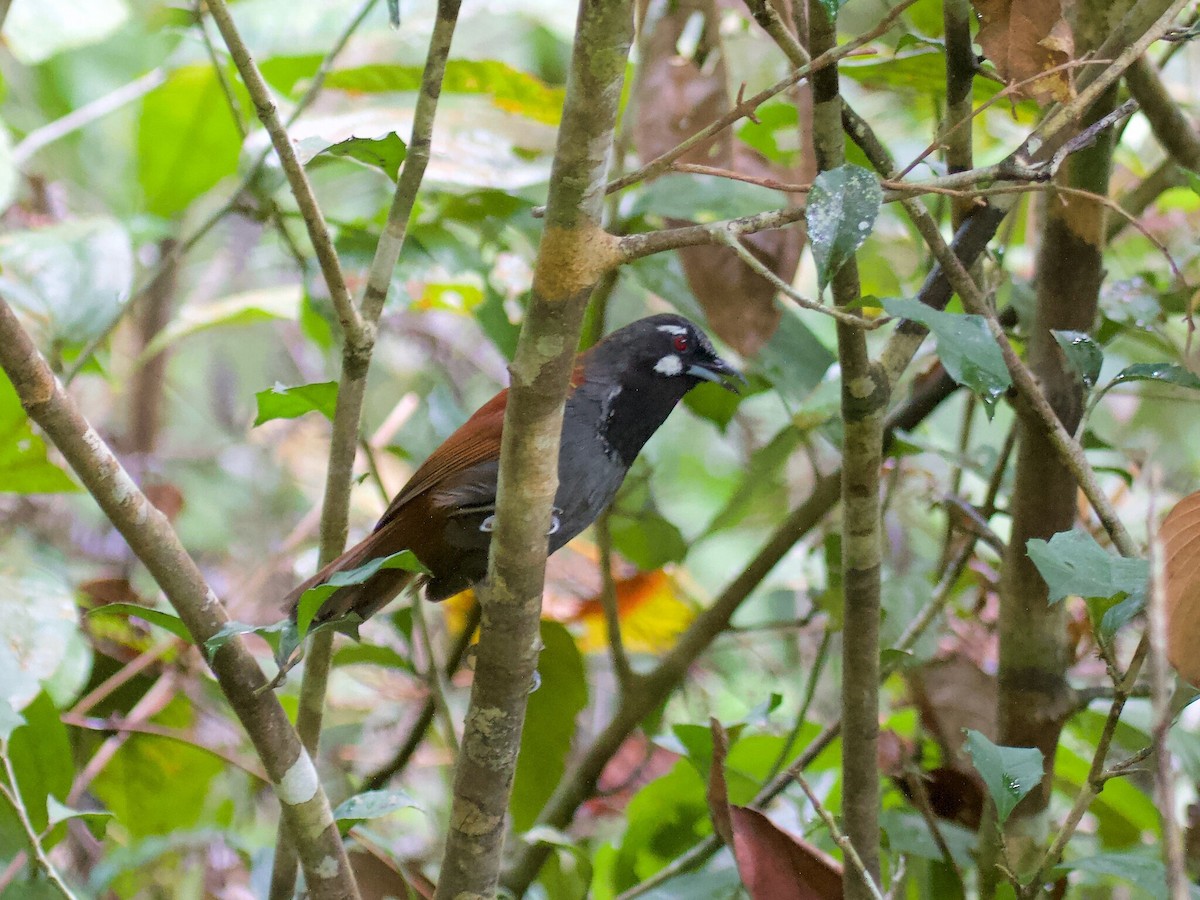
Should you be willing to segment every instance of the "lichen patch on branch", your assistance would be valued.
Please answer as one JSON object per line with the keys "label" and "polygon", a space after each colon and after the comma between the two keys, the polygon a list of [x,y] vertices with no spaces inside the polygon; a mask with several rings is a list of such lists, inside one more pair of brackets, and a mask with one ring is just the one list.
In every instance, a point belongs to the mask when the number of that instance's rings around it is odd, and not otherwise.
{"label": "lichen patch on branch", "polygon": [[585,290],[589,290],[605,271],[619,264],[621,260],[618,239],[594,223],[585,220],[571,229],[548,224],[543,233],[538,259],[539,265],[534,277],[533,289],[536,294],[550,303],[563,302]]}

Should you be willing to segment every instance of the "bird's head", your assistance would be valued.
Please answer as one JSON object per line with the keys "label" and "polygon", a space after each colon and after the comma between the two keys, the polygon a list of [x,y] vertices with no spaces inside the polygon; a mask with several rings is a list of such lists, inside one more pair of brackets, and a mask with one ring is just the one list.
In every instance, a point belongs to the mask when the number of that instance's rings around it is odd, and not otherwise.
{"label": "bird's head", "polygon": [[736,382],[745,382],[741,373],[718,355],[707,335],[690,320],[675,314],[661,314],[638,320],[608,335],[595,349],[596,356],[620,367],[626,375],[643,382],[665,380],[680,387],[679,396],[703,381],[713,382],[737,394]]}

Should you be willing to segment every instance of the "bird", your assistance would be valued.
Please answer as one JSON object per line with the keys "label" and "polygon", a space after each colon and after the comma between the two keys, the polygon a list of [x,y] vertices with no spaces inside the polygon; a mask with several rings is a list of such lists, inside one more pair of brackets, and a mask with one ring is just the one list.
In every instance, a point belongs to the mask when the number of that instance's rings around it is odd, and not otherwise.
{"label": "bird", "polygon": [[[686,393],[702,383],[714,382],[737,394],[741,373],[718,355],[705,332],[682,315],[661,314],[639,319],[611,333],[576,358],[564,411],[558,465],[558,483],[548,540],[548,554],[556,551],[587,528],[612,501],[636,457]],[[494,522],[502,427],[508,394],[506,388],[478,409],[425,460],[391,502],[369,535],[293,590],[283,601],[294,621],[299,600],[306,590],[326,583],[335,575],[409,549],[427,571],[421,574],[399,569],[381,569],[360,583],[341,586],[326,598],[313,617],[312,627],[348,620],[356,624],[378,612],[411,583],[423,588],[426,599],[437,603],[484,580]]]}

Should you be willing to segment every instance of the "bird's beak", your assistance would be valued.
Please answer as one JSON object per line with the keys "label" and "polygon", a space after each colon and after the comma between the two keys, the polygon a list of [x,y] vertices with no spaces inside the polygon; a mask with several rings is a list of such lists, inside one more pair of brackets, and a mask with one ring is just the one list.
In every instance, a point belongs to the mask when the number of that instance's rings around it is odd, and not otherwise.
{"label": "bird's beak", "polygon": [[741,394],[737,382],[746,387],[748,382],[744,376],[736,369],[717,356],[710,361],[703,364],[694,363],[687,368],[687,373],[697,378],[715,383],[735,394]]}

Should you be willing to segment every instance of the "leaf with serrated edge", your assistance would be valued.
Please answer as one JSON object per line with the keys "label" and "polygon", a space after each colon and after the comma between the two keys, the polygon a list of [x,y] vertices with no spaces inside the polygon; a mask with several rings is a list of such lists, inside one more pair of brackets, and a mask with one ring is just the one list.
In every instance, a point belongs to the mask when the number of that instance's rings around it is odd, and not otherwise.
{"label": "leaf with serrated edge", "polygon": [[1002,825],[1021,799],[1041,782],[1043,775],[1043,754],[1036,748],[1005,747],[994,744],[984,734],[968,728],[965,748],[970,755],[975,768],[982,777],[995,804],[999,821]]}
{"label": "leaf with serrated edge", "polygon": [[881,301],[888,314],[917,322],[929,328],[936,336],[938,354],[947,371],[955,381],[967,387],[981,397],[989,416],[996,401],[1011,384],[1011,379],[1001,353],[982,316],[942,312],[931,308],[915,300],[906,298],[892,298]]}
{"label": "leaf with serrated edge", "polygon": [[1083,332],[1066,330],[1052,330],[1052,335],[1062,351],[1068,363],[1078,376],[1086,388],[1094,386],[1099,375],[1103,360],[1103,352],[1100,347],[1090,336]]}

